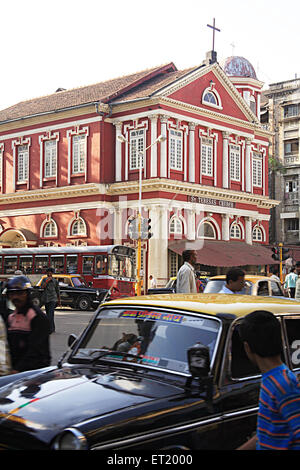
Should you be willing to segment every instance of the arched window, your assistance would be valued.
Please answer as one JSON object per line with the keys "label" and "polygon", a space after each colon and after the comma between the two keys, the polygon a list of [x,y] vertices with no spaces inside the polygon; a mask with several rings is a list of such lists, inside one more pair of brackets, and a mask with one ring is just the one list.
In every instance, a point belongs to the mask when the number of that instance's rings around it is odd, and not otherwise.
{"label": "arched window", "polygon": [[81,218],[75,219],[71,226],[71,228],[70,235],[74,236],[78,236],[78,235],[82,236],[86,236],[87,232],[86,227],[86,225],[83,219]]}
{"label": "arched window", "polygon": [[170,234],[183,234],[183,224],[179,217],[172,217],[170,221],[169,230]]}
{"label": "arched window", "polygon": [[230,230],[230,238],[235,239],[240,239],[242,238],[242,234],[240,226],[236,223],[234,221],[231,225]]}
{"label": "arched window", "polygon": [[46,238],[53,237],[57,237],[57,226],[56,224],[52,219],[44,224],[42,236]]}
{"label": "arched window", "polygon": [[206,102],[211,104],[218,105],[218,102],[216,97],[214,93],[210,91],[207,91],[203,97],[203,102]]}
{"label": "arched window", "polygon": [[197,237],[199,238],[212,239],[216,239],[216,232],[215,228],[211,222],[207,221],[205,221],[199,225],[198,230]]}
{"label": "arched window", "polygon": [[253,113],[256,114],[256,100],[254,96],[252,95],[250,98],[250,108]]}
{"label": "arched window", "polygon": [[263,242],[264,238],[262,229],[258,226],[256,225],[253,229],[252,233],[252,237],[253,241]]}

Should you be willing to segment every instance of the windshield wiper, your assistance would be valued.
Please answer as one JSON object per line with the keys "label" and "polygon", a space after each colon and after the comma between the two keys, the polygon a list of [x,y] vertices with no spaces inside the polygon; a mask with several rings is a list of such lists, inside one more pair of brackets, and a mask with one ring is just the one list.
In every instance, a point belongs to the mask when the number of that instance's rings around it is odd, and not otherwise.
{"label": "windshield wiper", "polygon": [[114,350],[108,350],[104,351],[102,350],[97,356],[92,359],[92,365],[93,365],[99,360],[108,355],[120,356],[125,357],[129,357],[137,359],[143,359],[143,356],[133,354],[126,352]]}

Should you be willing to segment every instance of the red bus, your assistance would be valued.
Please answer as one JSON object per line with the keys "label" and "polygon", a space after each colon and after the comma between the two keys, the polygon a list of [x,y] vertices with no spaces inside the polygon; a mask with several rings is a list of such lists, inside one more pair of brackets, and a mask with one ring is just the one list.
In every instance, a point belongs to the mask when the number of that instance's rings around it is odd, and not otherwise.
{"label": "red bus", "polygon": [[0,249],[0,274],[9,275],[13,275],[16,270],[20,270],[24,274],[29,277],[33,285],[37,283],[43,273],[44,275],[48,267],[54,268],[55,273],[64,274],[79,274],[83,276],[88,284],[98,288],[111,289],[111,298],[116,298],[135,295],[134,286],[136,281],[134,264],[135,250],[129,247],[121,245],[105,245],[101,246],[44,247],[30,248],[6,248]]}

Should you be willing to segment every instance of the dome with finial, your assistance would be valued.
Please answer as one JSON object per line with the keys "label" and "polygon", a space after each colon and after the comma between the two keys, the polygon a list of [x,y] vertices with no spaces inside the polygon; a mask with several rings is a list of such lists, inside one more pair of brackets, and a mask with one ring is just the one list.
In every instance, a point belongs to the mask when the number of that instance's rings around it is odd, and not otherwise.
{"label": "dome with finial", "polygon": [[231,56],[226,59],[223,65],[223,69],[226,74],[231,77],[240,77],[251,78],[257,80],[255,69],[249,61],[243,57],[235,56]]}

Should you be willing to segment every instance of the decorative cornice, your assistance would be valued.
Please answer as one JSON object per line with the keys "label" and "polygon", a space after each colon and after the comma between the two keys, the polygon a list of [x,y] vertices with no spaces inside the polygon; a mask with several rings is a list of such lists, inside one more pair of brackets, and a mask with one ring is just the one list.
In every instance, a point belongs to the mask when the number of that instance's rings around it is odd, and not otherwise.
{"label": "decorative cornice", "polygon": [[[261,208],[265,209],[269,209],[280,204],[281,201],[270,199],[266,196],[262,196],[243,192],[208,186],[204,186],[199,184],[183,182],[158,178],[151,179],[142,181],[142,189],[143,193],[156,191],[187,195],[204,197],[249,204],[256,205]],[[107,195],[115,196],[138,193],[139,189],[139,185],[138,181],[128,181],[124,182],[120,182],[109,185],[107,189]]]}
{"label": "decorative cornice", "polygon": [[35,202],[39,201],[72,198],[76,197],[93,195],[98,194],[106,194],[106,185],[93,183],[88,183],[88,184],[60,187],[37,189],[39,190],[22,191],[14,192],[16,193],[2,194],[0,196],[0,205],[16,204],[26,202]]}

